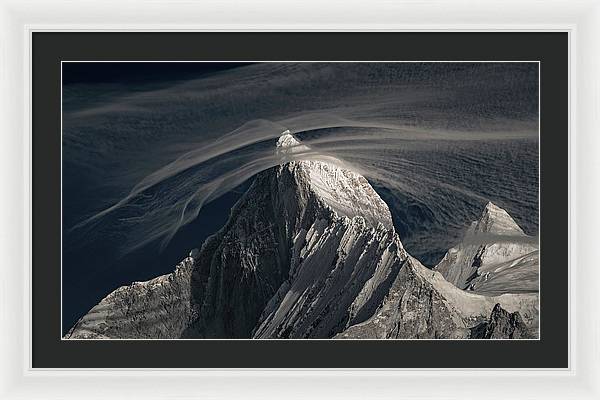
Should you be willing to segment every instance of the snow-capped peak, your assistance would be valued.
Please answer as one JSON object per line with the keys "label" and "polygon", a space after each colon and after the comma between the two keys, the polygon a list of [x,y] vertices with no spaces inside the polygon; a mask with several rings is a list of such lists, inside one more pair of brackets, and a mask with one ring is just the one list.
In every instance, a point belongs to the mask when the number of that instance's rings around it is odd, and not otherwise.
{"label": "snow-capped peak", "polygon": [[276,148],[292,147],[300,144],[298,140],[293,136],[289,130],[284,130],[286,131],[282,132],[276,144]]}
{"label": "snow-capped peak", "polygon": [[294,155],[298,155],[302,153],[307,154],[309,153],[310,149],[308,146],[302,145],[300,141],[288,130],[282,132],[276,144],[276,150],[277,154],[287,157]]}
{"label": "snow-capped peak", "polygon": [[524,235],[523,231],[508,213],[508,212],[492,203],[493,202],[488,202],[485,207],[480,218],[476,222],[474,228],[475,232],[492,233],[504,234],[507,233]]}
{"label": "snow-capped peak", "polygon": [[277,151],[282,152],[286,155],[304,153],[307,157],[298,156],[299,160],[294,162],[303,173],[304,179],[308,180],[309,186],[316,195],[328,206],[339,215],[351,218],[359,216],[364,218],[369,225],[376,226],[381,223],[390,230],[393,226],[391,214],[387,205],[380,197],[365,178],[357,172],[353,171],[342,161],[330,155],[320,155],[309,147],[301,143],[290,131],[286,129],[281,135],[277,142]]}

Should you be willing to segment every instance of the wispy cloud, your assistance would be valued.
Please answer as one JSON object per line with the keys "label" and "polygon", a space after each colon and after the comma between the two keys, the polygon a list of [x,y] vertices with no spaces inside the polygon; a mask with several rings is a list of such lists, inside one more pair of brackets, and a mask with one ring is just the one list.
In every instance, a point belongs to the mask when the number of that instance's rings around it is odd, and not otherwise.
{"label": "wispy cloud", "polygon": [[[431,194],[459,195],[475,202],[487,202],[489,195],[466,184],[456,168],[440,168],[427,155],[433,147],[453,152],[453,143],[482,142],[537,138],[537,80],[531,80],[532,68],[515,65],[458,65],[453,69],[427,65],[402,66],[395,64],[363,65],[311,64],[259,64],[227,71],[207,78],[180,83],[159,90],[110,96],[106,101],[68,111],[64,115],[64,156],[70,167],[87,171],[120,197],[81,219],[69,231],[91,235],[99,224],[126,237],[122,244],[125,253],[160,238],[166,244],[177,230],[194,219],[202,207],[264,170],[289,161],[303,159],[335,159],[345,166],[363,173],[370,180],[387,188],[392,192],[418,199]],[[274,146],[275,139],[288,128],[308,147],[290,154],[276,153]],[[486,160],[473,153],[465,162],[484,165]],[[445,213],[441,203],[437,215]]]}

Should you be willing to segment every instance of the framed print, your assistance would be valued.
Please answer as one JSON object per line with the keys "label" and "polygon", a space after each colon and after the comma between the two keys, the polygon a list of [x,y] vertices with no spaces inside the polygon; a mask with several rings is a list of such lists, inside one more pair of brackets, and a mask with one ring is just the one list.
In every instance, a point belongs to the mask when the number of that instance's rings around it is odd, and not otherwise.
{"label": "framed print", "polygon": [[[6,316],[7,327],[23,317],[23,379],[46,383],[49,395],[61,397],[60,382],[69,378],[79,390],[106,380],[106,395],[113,395],[121,385],[143,397],[163,396],[163,388],[151,393],[151,382],[182,382],[175,396],[188,396],[202,381],[204,394],[224,397],[241,395],[236,390],[274,379],[265,396],[276,395],[276,385],[289,385],[305,395],[328,395],[339,384],[357,388],[351,396],[367,396],[368,387],[348,380],[358,376],[380,383],[383,393],[394,393],[401,381],[405,396],[460,397],[468,380],[476,393],[489,386],[513,385],[526,397],[550,397],[573,392],[585,399],[598,394],[588,381],[598,366],[596,313],[591,305],[596,282],[581,244],[591,240],[585,229],[594,219],[581,219],[594,186],[580,183],[591,173],[582,154],[593,149],[579,127],[594,123],[588,89],[572,85],[581,70],[593,84],[598,79],[588,62],[575,63],[576,43],[587,44],[588,32],[568,25],[532,30],[303,29],[293,30],[266,29],[26,29],[26,61],[24,102],[6,103],[8,140],[6,148],[21,143],[24,169],[31,179],[15,186],[26,200],[23,244],[26,257],[13,260],[26,290],[8,289],[6,298],[24,297],[25,316]],[[25,104],[26,126],[8,112]],[[419,391],[432,374],[444,385]],[[24,386],[14,382],[6,387],[23,394]],[[316,384],[304,389],[295,379]],[[579,268],[588,279],[575,281]],[[235,379],[241,386],[222,389]],[[16,209],[8,197],[5,210]],[[17,89],[7,80],[7,93]]]}
{"label": "framed print", "polygon": [[[568,367],[567,308],[552,305],[553,314],[541,319],[548,291],[567,305],[566,270],[541,267],[545,259],[567,260],[557,243],[565,240],[567,217],[559,218],[567,199],[545,190],[567,186],[566,168],[556,161],[564,148],[567,102],[567,68],[560,60],[568,54],[567,33],[528,33],[518,34],[306,33],[73,34],[33,33],[34,81],[43,82],[45,73],[61,76],[61,136],[34,135],[33,148],[61,146],[59,173],[62,226],[61,238],[59,269],[33,267],[33,365],[49,366],[57,360],[52,348],[61,348],[63,367],[94,367],[107,361],[89,351],[101,345],[104,355],[117,362],[108,350],[116,339],[129,348],[124,367],[150,367],[132,354],[152,348],[171,354],[151,361],[156,367],[449,367],[466,345],[478,347],[495,356],[458,361],[462,367]],[[141,59],[77,58],[77,42],[97,41],[97,48],[113,49],[121,45],[139,50],[149,40],[156,55],[162,40],[168,49],[174,41],[200,46],[202,56],[156,61]],[[405,48],[401,57],[387,50],[395,44],[409,42],[429,49],[431,60],[414,60]],[[472,50],[459,57],[458,48],[477,48],[477,42],[498,42],[494,58],[485,60]],[[49,295],[37,296],[37,277],[60,294],[58,314],[50,310]],[[448,352],[448,356],[425,362],[400,356],[419,349]],[[48,61],[62,51],[63,37],[69,37],[71,58],[62,57],[57,75]],[[435,42],[456,46],[452,61],[434,53]],[[274,61],[268,53],[284,42],[295,52]],[[222,354],[187,362],[178,351]],[[51,182],[51,164],[40,160],[37,164],[45,182]],[[35,326],[51,327],[50,315],[61,315],[59,334]],[[264,53],[251,60],[243,51],[252,43]],[[299,355],[283,360],[277,356],[276,347]],[[36,125],[36,91],[34,87],[34,126],[50,126],[42,117]],[[60,288],[51,287],[51,273],[61,277]],[[553,178],[553,186],[544,185],[544,170]],[[555,215],[551,223],[540,223],[542,214]],[[71,358],[65,355],[74,344],[78,349]],[[371,49],[365,59],[356,48]],[[40,258],[52,258],[41,248]],[[540,124],[548,126],[546,140]]]}

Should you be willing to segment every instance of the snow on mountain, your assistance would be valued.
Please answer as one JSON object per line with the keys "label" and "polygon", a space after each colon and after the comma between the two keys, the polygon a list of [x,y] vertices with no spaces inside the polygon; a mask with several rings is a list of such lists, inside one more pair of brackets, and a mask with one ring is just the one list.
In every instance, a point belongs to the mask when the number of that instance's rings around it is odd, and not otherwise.
{"label": "snow on mountain", "polygon": [[507,212],[503,209],[495,205],[491,202],[488,202],[485,207],[479,220],[475,222],[473,229],[475,233],[485,233],[506,234],[525,235],[521,229]]}
{"label": "snow on mountain", "polygon": [[[344,166],[340,160],[321,157],[291,161],[258,174],[250,188],[232,209],[229,220],[221,230],[205,241],[200,250],[184,260],[174,273],[118,289],[106,297],[73,327],[67,338],[330,338],[473,338],[473,328],[486,322],[497,303],[509,313],[518,313],[523,323],[537,329],[538,301],[536,293],[506,293],[496,296],[485,296],[460,289],[444,279],[441,273],[427,269],[407,253],[393,227],[390,211],[364,177]],[[523,234],[509,216],[490,204],[481,220],[471,228],[472,232]],[[287,131],[280,136],[275,151],[296,155],[310,150]],[[512,248],[495,248],[489,243],[490,251],[481,259],[505,260],[504,256],[520,253]],[[503,264],[506,271],[512,268]]]}
{"label": "snow on mountain", "polygon": [[487,317],[495,306],[499,305],[509,312],[519,314],[535,336],[538,332],[539,316],[539,298],[536,293],[516,294],[504,294],[497,296],[485,296],[462,290],[445,280],[440,273],[426,268],[416,259],[410,257],[395,277],[386,294],[368,319],[358,319],[344,331],[335,338],[453,338],[458,339],[475,338],[473,329],[488,322]]}
{"label": "snow on mountain", "polygon": [[[339,215],[351,218],[361,216],[371,225],[375,227],[381,222],[386,228],[393,228],[392,216],[388,207],[363,176],[349,169],[338,159],[325,155],[319,155],[317,160],[304,160],[297,162],[298,167],[305,172],[312,191]],[[276,143],[278,153],[299,153],[311,151],[309,147],[301,144],[289,131],[284,131]]]}
{"label": "snow on mountain", "polygon": [[538,246],[534,239],[526,235],[505,210],[489,202],[478,220],[474,221],[467,231],[463,240],[459,245],[449,250],[443,259],[434,269],[439,272],[450,282],[461,288],[488,295],[496,295],[504,293],[532,293],[538,291],[539,275],[539,257]]}

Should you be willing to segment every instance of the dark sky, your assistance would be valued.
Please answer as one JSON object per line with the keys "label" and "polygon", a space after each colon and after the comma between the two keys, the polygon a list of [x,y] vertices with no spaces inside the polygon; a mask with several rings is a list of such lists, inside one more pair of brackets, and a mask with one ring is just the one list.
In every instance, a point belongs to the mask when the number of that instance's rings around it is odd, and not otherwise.
{"label": "dark sky", "polygon": [[176,63],[160,62],[148,63],[144,62],[136,63],[128,62],[120,63],[110,62],[102,63],[92,62],[88,63],[76,62],[64,62],[62,66],[63,70],[63,85],[78,83],[135,83],[139,84],[158,83],[168,81],[184,80],[192,78],[199,78],[208,74],[248,65],[248,63],[188,62]]}

